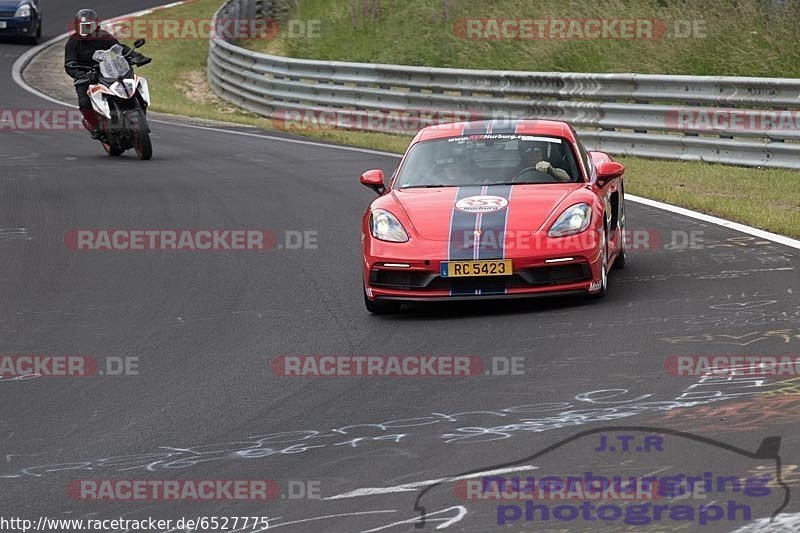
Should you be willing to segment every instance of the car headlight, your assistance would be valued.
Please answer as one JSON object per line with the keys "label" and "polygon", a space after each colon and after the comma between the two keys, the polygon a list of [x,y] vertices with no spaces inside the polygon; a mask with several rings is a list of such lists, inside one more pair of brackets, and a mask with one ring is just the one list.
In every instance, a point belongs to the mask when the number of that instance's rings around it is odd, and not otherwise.
{"label": "car headlight", "polygon": [[580,233],[587,229],[591,220],[591,208],[587,203],[582,203],[571,206],[563,212],[552,226],[548,234],[549,237],[560,237],[572,235]]}
{"label": "car headlight", "polygon": [[407,233],[396,217],[389,212],[381,209],[377,209],[371,212],[370,224],[372,236],[380,240],[392,242],[407,242],[409,238]]}
{"label": "car headlight", "polygon": [[23,4],[16,10],[15,17],[20,18],[30,18],[32,15],[32,9],[30,4]]}

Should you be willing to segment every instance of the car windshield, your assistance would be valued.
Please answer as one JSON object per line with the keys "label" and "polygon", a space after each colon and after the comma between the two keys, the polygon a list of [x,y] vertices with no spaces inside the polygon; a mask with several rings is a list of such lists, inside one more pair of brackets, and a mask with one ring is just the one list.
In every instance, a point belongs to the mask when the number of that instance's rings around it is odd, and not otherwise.
{"label": "car windshield", "polygon": [[94,53],[93,58],[100,63],[100,73],[105,78],[112,78],[116,79],[121,77],[125,77],[129,72],[131,68],[124,56],[124,49],[119,45],[115,45],[109,49],[104,51],[99,50]]}
{"label": "car windshield", "polygon": [[505,184],[538,184],[583,181],[572,150],[567,140],[555,137],[508,134],[487,134],[457,137],[420,142],[412,148],[399,171],[394,188],[461,186]]}

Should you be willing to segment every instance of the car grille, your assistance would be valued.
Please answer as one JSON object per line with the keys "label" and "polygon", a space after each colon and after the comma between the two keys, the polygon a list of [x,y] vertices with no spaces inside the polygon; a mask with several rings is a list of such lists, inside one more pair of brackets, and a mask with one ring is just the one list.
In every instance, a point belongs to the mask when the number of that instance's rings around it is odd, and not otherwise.
{"label": "car grille", "polygon": [[588,263],[578,263],[540,267],[521,270],[520,275],[528,285],[542,286],[574,283],[591,279],[591,271]]}
{"label": "car grille", "polygon": [[370,274],[370,285],[396,289],[403,289],[407,290],[414,289],[425,289],[437,275],[432,273],[426,272],[402,270],[383,270],[373,269]]}
{"label": "car grille", "polygon": [[588,263],[572,263],[574,264],[546,266],[519,270],[511,276],[491,276],[476,278],[444,278],[434,273],[414,271],[390,270],[373,269],[370,274],[370,285],[377,287],[399,290],[449,290],[455,292],[466,292],[478,289],[483,289],[493,292],[497,291],[501,292],[506,289],[540,287],[567,284],[591,280],[591,271]]}

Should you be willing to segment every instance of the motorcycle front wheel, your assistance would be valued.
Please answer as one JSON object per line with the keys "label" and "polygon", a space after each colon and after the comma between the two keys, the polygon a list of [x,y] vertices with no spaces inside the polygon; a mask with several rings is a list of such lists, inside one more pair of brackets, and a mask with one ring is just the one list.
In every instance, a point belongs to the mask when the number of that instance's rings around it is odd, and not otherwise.
{"label": "motorcycle front wheel", "polygon": [[124,151],[111,145],[106,143],[102,143],[102,145],[108,155],[113,157],[117,157],[122,155]]}
{"label": "motorcycle front wheel", "polygon": [[140,160],[149,160],[152,158],[153,152],[148,123],[144,113],[142,110],[138,110],[135,127],[133,129],[134,148],[136,153]]}

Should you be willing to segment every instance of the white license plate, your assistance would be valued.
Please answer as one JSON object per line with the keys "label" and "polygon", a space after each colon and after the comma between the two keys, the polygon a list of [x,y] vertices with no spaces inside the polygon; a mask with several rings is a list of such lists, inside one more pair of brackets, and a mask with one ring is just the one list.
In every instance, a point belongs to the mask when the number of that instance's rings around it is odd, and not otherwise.
{"label": "white license plate", "polygon": [[7,27],[7,22],[5,21],[0,21],[0,29],[6,29]]}

